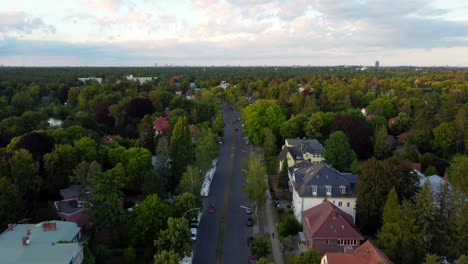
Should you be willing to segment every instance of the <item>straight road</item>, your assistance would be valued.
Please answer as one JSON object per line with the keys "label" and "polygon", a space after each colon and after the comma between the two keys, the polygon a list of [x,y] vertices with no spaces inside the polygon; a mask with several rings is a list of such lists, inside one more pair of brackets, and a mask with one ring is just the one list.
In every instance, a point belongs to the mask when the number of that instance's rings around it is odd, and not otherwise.
{"label": "straight road", "polygon": [[[227,106],[223,106],[225,127],[223,141],[220,149],[220,153],[216,173],[212,181],[209,196],[203,199],[203,216],[198,231],[198,236],[195,245],[193,263],[198,264],[224,263],[229,264],[247,263],[250,254],[247,244],[247,238],[252,235],[252,227],[246,227],[247,216],[245,210],[241,209],[240,205],[248,205],[245,199],[243,188],[245,180],[241,173],[241,160],[248,157],[250,150],[250,146],[246,146],[241,133],[242,128],[240,122],[234,122],[238,117],[237,113],[229,110]],[[208,214],[207,209],[211,204],[215,205],[216,210],[215,214]]]}

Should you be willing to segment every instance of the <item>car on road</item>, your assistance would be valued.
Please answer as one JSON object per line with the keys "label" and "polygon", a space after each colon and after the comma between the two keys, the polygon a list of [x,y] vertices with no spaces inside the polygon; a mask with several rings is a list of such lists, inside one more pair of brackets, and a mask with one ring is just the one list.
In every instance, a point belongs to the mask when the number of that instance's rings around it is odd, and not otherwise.
{"label": "car on road", "polygon": [[254,243],[254,239],[251,235],[249,238],[248,236],[247,243],[250,248]]}
{"label": "car on road", "polygon": [[189,229],[191,230],[191,239],[195,241],[197,237],[197,228],[193,228]]}
{"label": "car on road", "polygon": [[247,222],[247,226],[253,226],[253,221],[252,217],[248,217]]}

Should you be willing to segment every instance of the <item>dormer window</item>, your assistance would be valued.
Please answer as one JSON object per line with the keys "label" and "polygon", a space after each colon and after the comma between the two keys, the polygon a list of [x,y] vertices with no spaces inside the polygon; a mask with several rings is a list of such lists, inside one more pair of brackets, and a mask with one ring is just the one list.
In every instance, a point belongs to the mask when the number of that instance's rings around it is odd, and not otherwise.
{"label": "dormer window", "polygon": [[342,186],[344,185],[340,186],[340,192],[342,196],[346,196],[346,186]]}
{"label": "dormer window", "polygon": [[326,196],[331,196],[332,190],[332,186],[331,185],[327,185],[325,186],[326,192]]}
{"label": "dormer window", "polygon": [[318,187],[316,185],[312,185],[314,186],[311,186],[312,194],[313,196],[317,196],[317,191]]}

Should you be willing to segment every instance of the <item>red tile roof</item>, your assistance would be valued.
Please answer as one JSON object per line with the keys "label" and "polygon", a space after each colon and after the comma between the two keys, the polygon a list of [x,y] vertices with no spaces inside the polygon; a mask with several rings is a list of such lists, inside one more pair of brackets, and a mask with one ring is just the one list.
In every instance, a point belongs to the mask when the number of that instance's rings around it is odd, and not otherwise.
{"label": "red tile roof", "polygon": [[346,213],[328,201],[324,201],[323,203],[302,212],[303,222],[304,229],[309,236],[314,239],[347,239],[364,240],[363,236],[359,232],[354,229],[353,219],[352,216]]}
{"label": "red tile roof", "polygon": [[421,172],[422,171],[421,168],[421,164],[419,163],[412,163],[411,166],[412,168],[417,170]]}
{"label": "red tile roof", "polygon": [[400,143],[402,143],[406,141],[410,134],[409,132],[405,132],[397,136],[397,141]]}
{"label": "red tile roof", "polygon": [[324,257],[326,257],[328,264],[339,264],[343,263],[352,264],[374,264],[379,262],[379,261],[383,263],[388,264],[392,263],[388,257],[378,248],[369,241],[367,241],[361,245],[354,250],[352,254],[340,253],[326,253]]}
{"label": "red tile roof", "polygon": [[153,123],[153,129],[156,131],[160,133],[163,133],[167,131],[170,125],[166,117],[158,117]]}

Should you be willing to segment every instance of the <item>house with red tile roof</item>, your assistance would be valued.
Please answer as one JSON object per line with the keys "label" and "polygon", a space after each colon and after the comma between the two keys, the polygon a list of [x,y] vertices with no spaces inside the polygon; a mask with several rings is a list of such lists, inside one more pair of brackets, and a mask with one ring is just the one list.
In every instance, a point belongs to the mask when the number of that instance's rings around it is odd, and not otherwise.
{"label": "house with red tile roof", "polygon": [[153,128],[155,131],[155,136],[159,135],[160,134],[167,133],[169,129],[170,125],[169,122],[166,117],[159,117],[154,121],[153,122]]}
{"label": "house with red tile roof", "polygon": [[353,218],[352,216],[346,213],[329,201],[325,199],[322,203],[307,210],[302,213],[303,222],[302,220],[304,233],[307,241],[305,246],[315,249],[322,255],[328,252],[343,252],[358,247],[365,238],[355,229]]}
{"label": "house with red tile roof", "polygon": [[379,263],[386,264],[390,264],[392,263],[388,257],[377,247],[368,240],[364,243],[352,251],[347,252],[343,253],[327,253],[322,257],[321,264],[340,264],[344,263],[349,264],[374,264]]}

